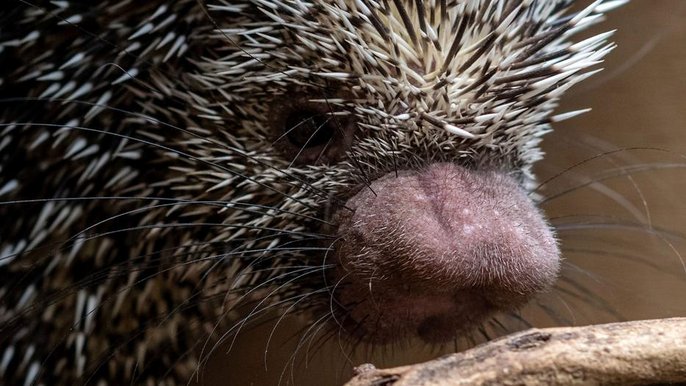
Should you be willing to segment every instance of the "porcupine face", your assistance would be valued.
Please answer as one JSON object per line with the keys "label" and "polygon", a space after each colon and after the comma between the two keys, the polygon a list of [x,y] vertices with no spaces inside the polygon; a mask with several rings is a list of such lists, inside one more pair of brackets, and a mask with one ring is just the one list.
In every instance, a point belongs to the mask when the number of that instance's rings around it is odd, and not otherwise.
{"label": "porcupine face", "polygon": [[[595,21],[617,2],[596,2],[579,14],[567,15],[568,1],[490,1],[442,2],[248,1],[219,3],[205,10],[192,1],[133,8],[125,3],[51,13],[37,6],[21,10],[14,45],[7,45],[14,73],[5,79],[3,96],[37,97],[42,107],[3,115],[6,154],[2,157],[3,200],[55,199],[5,206],[3,215],[21,219],[4,227],[3,292],[3,332],[3,373],[11,379],[105,379],[166,376],[182,379],[193,370],[205,340],[229,336],[241,330],[230,310],[242,300],[257,298],[248,319],[276,304],[331,314],[324,318],[351,335],[377,343],[417,336],[430,342],[449,339],[499,311],[507,311],[523,303],[552,283],[558,272],[558,249],[550,229],[526,193],[533,180],[529,168],[540,156],[538,138],[548,130],[552,112],[560,95],[607,53],[606,34],[572,45],[568,36]],[[17,60],[21,56],[36,58],[28,65]],[[30,35],[38,22],[45,33]]]}
{"label": "porcupine face", "polygon": [[326,225],[306,225],[333,237],[322,244],[326,249],[323,265],[330,265],[319,288],[328,289],[335,319],[347,332],[371,341],[387,342],[415,335],[429,341],[444,341],[484,320],[496,311],[511,310],[554,282],[559,268],[559,254],[553,234],[521,186],[531,181],[529,166],[541,156],[537,148],[539,137],[549,129],[550,114],[562,92],[584,77],[577,74],[600,59],[608,50],[599,36],[572,47],[565,39],[575,30],[592,21],[607,7],[596,3],[575,17],[565,19],[565,2],[454,2],[417,4],[399,1],[377,2],[255,3],[240,10],[259,16],[239,28],[228,28],[217,37],[230,42],[227,55],[203,66],[207,79],[227,86],[229,95],[237,95],[232,86],[242,90],[243,116],[264,118],[240,123],[260,136],[254,152],[273,152],[281,167],[309,186],[301,204],[286,200],[285,206],[326,220]]}

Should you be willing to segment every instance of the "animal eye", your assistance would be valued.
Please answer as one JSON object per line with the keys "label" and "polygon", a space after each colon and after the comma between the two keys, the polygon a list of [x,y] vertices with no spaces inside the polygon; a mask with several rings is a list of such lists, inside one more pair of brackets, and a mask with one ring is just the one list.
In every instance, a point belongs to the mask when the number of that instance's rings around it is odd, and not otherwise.
{"label": "animal eye", "polygon": [[274,101],[270,110],[268,118],[273,137],[273,146],[281,151],[290,164],[322,164],[335,162],[342,158],[352,142],[354,124],[352,116],[340,105],[312,101],[307,95],[303,95]]}
{"label": "animal eye", "polygon": [[285,120],[284,125],[285,134],[289,141],[294,145],[303,148],[311,148],[324,145],[333,140],[335,136],[335,129],[336,122],[333,116],[312,110],[297,110],[290,113]]}

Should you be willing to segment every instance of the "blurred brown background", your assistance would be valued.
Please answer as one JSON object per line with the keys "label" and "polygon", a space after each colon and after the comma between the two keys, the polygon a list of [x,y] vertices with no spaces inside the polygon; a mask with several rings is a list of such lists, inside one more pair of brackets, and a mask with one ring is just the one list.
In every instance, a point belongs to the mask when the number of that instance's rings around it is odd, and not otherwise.
{"label": "blurred brown background", "polygon": [[[554,198],[542,205],[553,223],[560,227],[559,233],[566,260],[560,287],[523,311],[527,320],[536,326],[578,325],[616,321],[620,318],[635,319],[686,316],[686,242],[679,237],[686,229],[686,152],[686,0],[635,0],[607,17],[607,21],[588,33],[618,28],[614,39],[619,45],[603,66],[606,70],[576,87],[566,97],[558,112],[590,107],[594,110],[581,117],[555,125],[556,131],[545,138],[544,148],[548,156],[537,168],[541,182],[557,176],[544,186],[541,195]],[[266,342],[274,324],[242,332],[229,354],[226,347],[215,354],[201,380],[205,385],[334,385],[344,383],[351,375],[351,366],[370,361],[380,367],[416,362],[454,351],[455,347],[429,348],[417,344],[413,351],[406,347],[359,350],[346,358],[351,348],[334,337],[322,346],[318,340],[301,348],[292,360],[303,324],[295,319],[287,319],[280,323],[268,346]],[[553,310],[553,318],[544,310]]]}

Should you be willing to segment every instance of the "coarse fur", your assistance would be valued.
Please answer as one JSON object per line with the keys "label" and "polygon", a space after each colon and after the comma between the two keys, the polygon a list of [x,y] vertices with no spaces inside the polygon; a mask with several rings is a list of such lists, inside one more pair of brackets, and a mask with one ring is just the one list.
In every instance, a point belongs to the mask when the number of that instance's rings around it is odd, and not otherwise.
{"label": "coarse fur", "polygon": [[[333,274],[346,258],[332,258],[340,237],[336,214],[345,213],[349,200],[387,174],[445,164],[502,176],[526,192],[537,187],[530,167],[542,157],[538,143],[554,122],[573,117],[577,112],[552,115],[562,93],[587,77],[612,47],[605,33],[573,44],[571,35],[601,20],[603,14],[624,1],[596,1],[574,14],[571,0],[491,1],[245,1],[204,3],[190,0],[134,2],[118,0],[90,3],[61,2],[19,2],[1,12],[0,200],[0,376],[7,384],[184,384],[199,367],[212,342],[231,336],[243,327],[237,306],[248,301],[249,317],[258,316],[276,304],[288,312],[309,312],[335,330],[345,329],[349,306],[334,295],[347,276]],[[305,120],[332,132],[321,140],[315,132],[300,138],[293,131]],[[364,325],[364,315],[352,324]]]}

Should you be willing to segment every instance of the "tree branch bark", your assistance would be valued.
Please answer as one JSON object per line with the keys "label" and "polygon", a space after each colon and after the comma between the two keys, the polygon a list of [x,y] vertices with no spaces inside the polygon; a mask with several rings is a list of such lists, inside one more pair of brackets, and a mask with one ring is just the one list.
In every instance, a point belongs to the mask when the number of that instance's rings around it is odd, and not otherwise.
{"label": "tree branch bark", "polygon": [[629,322],[567,328],[531,329],[489,342],[464,352],[453,354],[425,363],[387,369],[377,369],[372,365],[362,365],[356,369],[357,375],[345,386],[397,386],[514,385],[633,385],[686,382],[686,318],[666,319]]}

